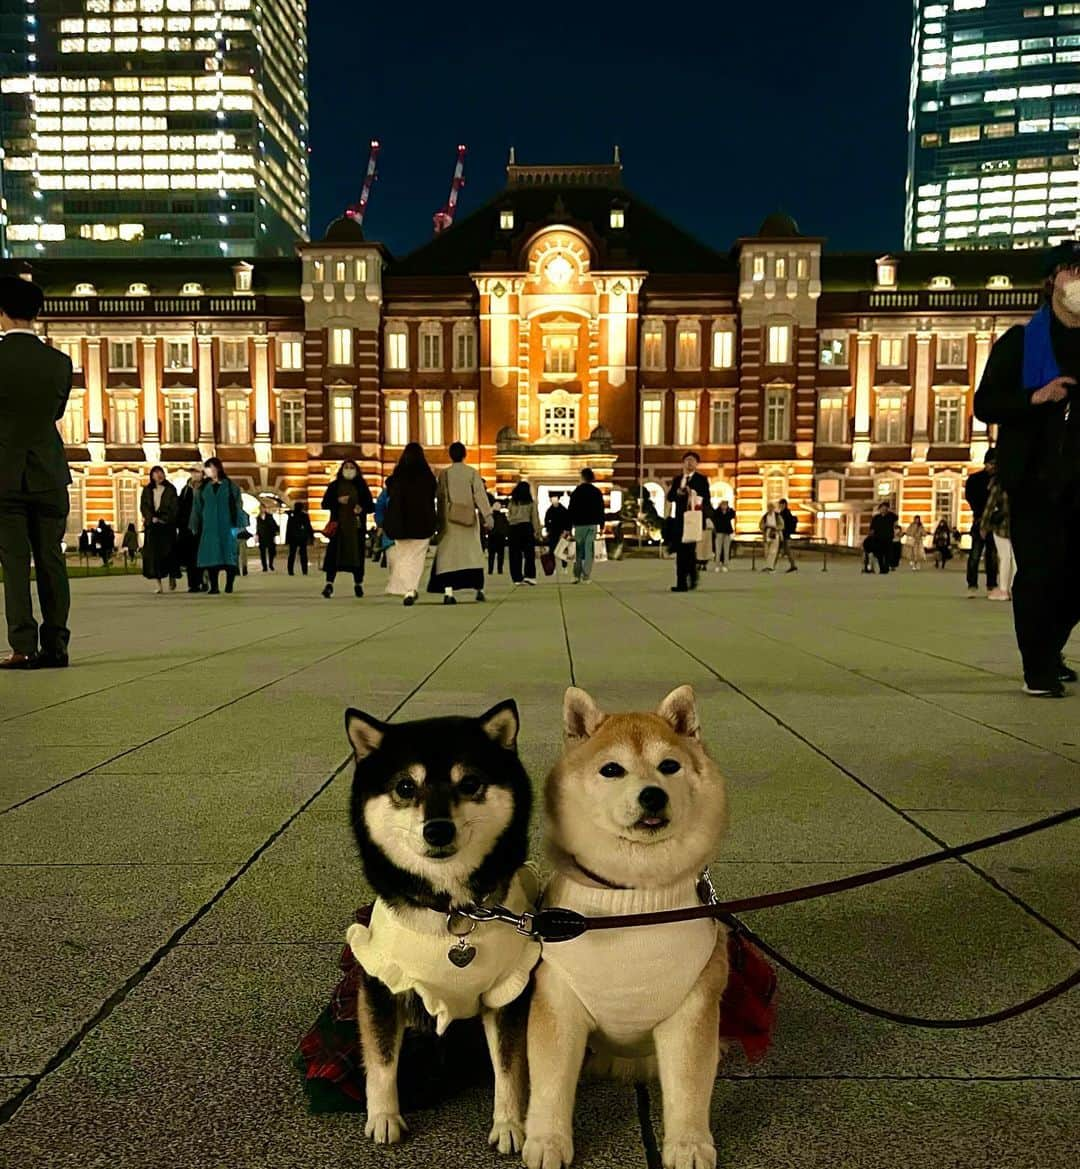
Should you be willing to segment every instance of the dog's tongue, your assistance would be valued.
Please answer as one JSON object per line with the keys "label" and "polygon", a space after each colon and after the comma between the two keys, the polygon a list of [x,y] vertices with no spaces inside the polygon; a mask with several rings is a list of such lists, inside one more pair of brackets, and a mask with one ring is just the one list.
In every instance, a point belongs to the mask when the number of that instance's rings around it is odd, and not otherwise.
{"label": "dog's tongue", "polygon": [[642,824],[648,827],[659,827],[663,822],[662,818],[655,817],[643,817],[641,821]]}

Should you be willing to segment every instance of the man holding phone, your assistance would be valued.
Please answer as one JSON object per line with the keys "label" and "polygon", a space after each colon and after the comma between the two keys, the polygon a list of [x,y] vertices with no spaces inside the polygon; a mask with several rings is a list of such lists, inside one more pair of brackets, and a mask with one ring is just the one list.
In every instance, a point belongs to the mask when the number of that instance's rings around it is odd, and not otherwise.
{"label": "man holding phone", "polygon": [[1080,240],[1063,242],[1048,253],[1044,305],[1026,326],[1013,326],[994,344],[974,400],[975,415],[984,422],[998,424],[997,475],[1009,498],[1011,536],[1018,566],[1013,590],[1014,623],[1024,671],[1024,692],[1035,697],[1065,697],[1064,682],[1077,682],[1077,675],[1064,661],[1063,650],[1080,616],[1080,409],[1077,404],[1080,375]]}

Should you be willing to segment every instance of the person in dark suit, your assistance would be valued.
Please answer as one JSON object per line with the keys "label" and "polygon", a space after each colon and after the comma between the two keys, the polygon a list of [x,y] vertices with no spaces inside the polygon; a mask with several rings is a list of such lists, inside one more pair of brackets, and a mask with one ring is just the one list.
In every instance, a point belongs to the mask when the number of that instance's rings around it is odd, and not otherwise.
{"label": "person in dark suit", "polygon": [[1061,243],[1048,254],[1043,306],[1025,326],[1013,326],[994,343],[974,399],[975,417],[998,426],[996,476],[1008,497],[1010,535],[1018,565],[1013,590],[1014,623],[1023,666],[1025,693],[1037,697],[1065,697],[1064,682],[1078,680],[1062,655],[1080,615],[1080,409],[1074,409],[1080,381],[1080,239]]}
{"label": "person in dark suit", "polygon": [[971,543],[967,564],[967,584],[970,595],[978,594],[978,573],[980,560],[985,550],[987,589],[989,593],[996,589],[998,581],[998,563],[993,539],[984,537],[981,523],[989,494],[991,477],[995,468],[996,451],[990,448],[985,455],[983,469],[968,476],[965,486],[965,497],[972,512]]}
{"label": "person in dark suit", "polygon": [[[45,304],[41,288],[18,277],[0,277],[0,463],[0,563],[4,572],[4,594],[10,656],[0,662],[2,669],[62,668],[68,666],[70,591],[62,545],[69,508],[68,486],[71,478],[57,425],[65,411],[72,384],[72,363],[66,355],[40,341],[32,326]],[[30,585],[31,556],[34,564],[41,615],[40,632],[33,610]]]}
{"label": "person in dark suit", "polygon": [[697,539],[683,543],[685,516],[688,510],[701,511],[702,523],[709,518],[710,500],[708,480],[698,471],[699,457],[695,452],[688,452],[683,459],[683,473],[672,480],[667,496],[668,502],[675,504],[675,512],[670,530],[670,539],[675,551],[677,579],[671,591],[676,592],[685,592],[698,587],[698,572],[696,555]]}

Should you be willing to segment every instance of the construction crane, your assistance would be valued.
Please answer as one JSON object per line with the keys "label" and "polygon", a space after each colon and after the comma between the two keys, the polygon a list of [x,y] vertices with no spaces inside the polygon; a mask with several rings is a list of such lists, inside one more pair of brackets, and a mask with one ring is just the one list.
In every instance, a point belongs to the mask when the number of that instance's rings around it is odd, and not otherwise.
{"label": "construction crane", "polygon": [[358,204],[346,210],[346,215],[355,220],[357,224],[362,226],[368,203],[372,186],[377,177],[377,158],[381,148],[379,140],[371,139],[370,144],[370,151],[367,169]]}
{"label": "construction crane", "polygon": [[453,221],[460,190],[464,185],[463,173],[466,150],[466,146],[459,143],[456,163],[453,175],[448,199],[444,207],[434,214],[433,223],[435,235],[439,234],[452,226]]}

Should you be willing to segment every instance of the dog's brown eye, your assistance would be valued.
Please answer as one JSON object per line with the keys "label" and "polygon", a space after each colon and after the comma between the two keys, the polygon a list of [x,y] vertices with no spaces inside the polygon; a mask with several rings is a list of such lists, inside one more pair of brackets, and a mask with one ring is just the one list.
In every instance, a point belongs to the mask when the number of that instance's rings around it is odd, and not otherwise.
{"label": "dog's brown eye", "polygon": [[458,793],[467,797],[473,797],[479,794],[484,786],[484,782],[480,777],[472,775],[467,775],[458,783],[457,788]]}
{"label": "dog's brown eye", "polygon": [[661,761],[657,768],[662,775],[672,775],[681,770],[681,765],[677,760],[669,758]]}
{"label": "dog's brown eye", "polygon": [[627,773],[625,769],[619,764],[613,762],[609,762],[600,768],[600,774],[605,778],[612,779],[624,777]]}
{"label": "dog's brown eye", "polygon": [[397,797],[403,800],[410,800],[414,799],[417,793],[417,784],[412,778],[403,778],[395,784],[394,792]]}

